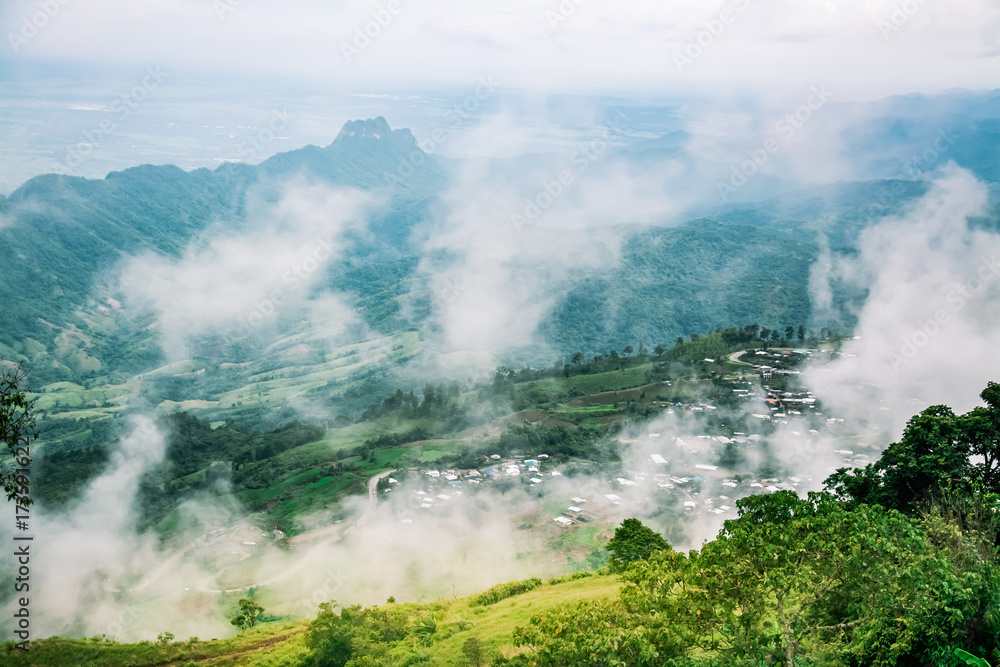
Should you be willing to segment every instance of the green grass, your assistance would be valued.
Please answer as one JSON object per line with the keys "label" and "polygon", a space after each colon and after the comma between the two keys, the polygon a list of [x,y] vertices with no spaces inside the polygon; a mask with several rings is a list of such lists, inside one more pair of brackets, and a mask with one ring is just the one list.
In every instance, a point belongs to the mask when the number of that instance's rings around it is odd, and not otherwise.
{"label": "green grass", "polygon": [[[231,388],[213,397],[223,407],[240,403],[244,406],[280,404],[291,398],[306,395],[315,390],[321,389],[332,382],[343,383],[345,390],[353,377],[361,375],[363,371],[374,366],[387,366],[414,355],[420,346],[419,337],[414,331],[338,348],[327,353],[322,363],[300,364],[288,361],[285,365],[251,374],[245,380],[245,384]],[[273,354],[321,338],[324,331],[323,327],[314,327],[309,331],[295,334],[279,341],[268,349],[268,353]]]}
{"label": "green grass", "polygon": [[556,585],[544,585],[534,590],[486,607],[472,609],[469,604],[471,597],[439,604],[435,614],[437,618],[451,622],[461,619],[470,620],[475,624],[472,629],[455,633],[436,642],[428,648],[432,658],[429,664],[442,667],[465,667],[467,661],[461,649],[466,639],[475,635],[489,647],[489,651],[498,652],[504,647],[511,647],[510,637],[516,627],[528,625],[532,616],[565,603],[604,598],[615,598],[620,588],[620,581],[615,575],[588,578]]}
{"label": "green grass", "polygon": [[567,397],[589,395],[635,388],[648,384],[647,372],[653,368],[653,363],[648,363],[624,369],[585,375],[577,375],[567,378],[563,377],[551,378],[529,382],[518,385],[519,394],[537,405],[559,402],[564,402]]}
{"label": "green grass", "polygon": [[445,454],[444,452],[438,450],[428,449],[424,449],[421,454],[419,460],[420,463],[431,463],[436,462],[443,458]]}
{"label": "green grass", "polygon": [[569,537],[570,541],[576,542],[591,547],[596,547],[600,545],[597,539],[598,534],[602,531],[603,527],[594,525],[582,525],[574,532]]}
{"label": "green grass", "polygon": [[652,368],[652,364],[645,364],[626,369],[591,375],[580,375],[565,379],[568,387],[584,394],[591,394],[609,391],[615,391],[638,386],[646,383],[646,372]]}
{"label": "green grass", "polygon": [[546,495],[539,499],[539,502],[550,516],[549,518],[558,517],[572,504],[568,497],[563,497]]}
{"label": "green grass", "polygon": [[573,414],[582,414],[587,415],[596,413],[617,412],[617,408],[610,404],[604,405],[580,406],[570,406],[560,405],[558,411]]}
{"label": "green grass", "polygon": [[66,438],[67,441],[76,442],[82,442],[86,440],[92,436],[93,430],[91,429],[87,429],[85,430],[74,434]]}
{"label": "green grass", "polygon": [[242,491],[236,494],[238,500],[254,503],[267,500],[272,500],[285,493],[318,481],[325,475],[324,471],[316,468],[287,473],[276,483],[263,490],[252,490]]}
{"label": "green grass", "polygon": [[409,452],[406,448],[395,448],[376,451],[376,462],[379,467],[390,467],[397,463],[402,457],[406,456]]}
{"label": "green grass", "polygon": [[184,528],[184,523],[181,511],[175,508],[165,517],[153,526],[152,528],[161,539],[165,539],[168,537],[172,537],[176,538],[180,536],[181,532]]}
{"label": "green grass", "polygon": [[262,497],[272,499],[284,493],[286,498],[278,502],[268,511],[268,515],[276,519],[286,528],[285,532],[292,536],[296,533],[292,523],[297,516],[328,507],[345,495],[365,493],[365,483],[370,475],[347,472],[332,476],[328,475],[324,476],[318,471],[308,471],[309,475],[298,475],[280,484],[280,491],[273,486],[268,488]]}
{"label": "green grass", "polygon": [[[156,406],[159,412],[194,410],[216,420],[237,404],[246,410],[255,406],[278,407],[290,399],[325,389],[332,382],[337,384],[335,391],[342,392],[359,383],[367,370],[376,367],[386,367],[416,354],[422,345],[416,332],[406,332],[371,341],[336,348],[328,352],[319,363],[299,363],[296,358],[285,359],[279,354],[297,345],[323,340],[328,332],[341,326],[338,322],[328,326],[313,321],[309,330],[288,336],[272,345],[259,362],[244,369],[216,370],[215,378],[199,383],[206,393],[202,399],[182,402],[163,401]],[[44,413],[42,420],[98,420],[114,417],[144,385],[156,377],[183,376],[204,368],[204,363],[183,360],[129,378],[120,384],[102,384],[89,389],[72,382],[56,382],[45,385],[28,395],[36,400],[36,408]],[[355,446],[368,438],[396,429],[383,423],[349,432],[343,446]],[[277,361],[279,365],[266,371],[253,371],[273,364]],[[329,440],[336,445],[341,438],[333,435]],[[86,429],[82,422],[80,431],[69,435],[78,435]]]}
{"label": "green grass", "polygon": [[9,667],[99,667],[153,666],[174,663],[181,665],[186,661],[196,661],[200,664],[228,664],[211,659],[234,653],[253,654],[258,647],[262,658],[283,653],[289,657],[305,655],[302,634],[308,624],[303,621],[266,624],[227,639],[191,642],[179,641],[168,644],[145,642],[129,644],[113,642],[102,638],[80,639],[51,638],[31,641],[29,652],[16,650],[10,642],[0,647],[0,662]]}
{"label": "green grass", "polygon": [[[305,641],[308,620],[267,623],[230,638],[193,642],[179,641],[164,645],[153,642],[119,643],[100,638],[84,639],[49,638],[31,641],[31,652],[17,651],[10,642],[0,647],[0,662],[11,667],[62,667],[67,666],[104,667],[150,667],[173,664],[180,667],[190,661],[199,665],[263,667],[286,667],[305,664],[309,656]],[[391,652],[398,662],[417,651],[425,652],[434,667],[466,667],[468,661],[462,652],[462,645],[471,635],[479,638],[492,653],[512,650],[511,635],[516,627],[528,625],[532,616],[560,605],[588,600],[616,598],[621,585],[618,576],[602,575],[554,584],[544,584],[533,590],[485,607],[472,605],[476,595],[424,604],[410,603],[401,605],[413,619],[430,613],[438,621],[438,630],[429,646],[418,646],[415,637],[408,637],[394,647]]]}

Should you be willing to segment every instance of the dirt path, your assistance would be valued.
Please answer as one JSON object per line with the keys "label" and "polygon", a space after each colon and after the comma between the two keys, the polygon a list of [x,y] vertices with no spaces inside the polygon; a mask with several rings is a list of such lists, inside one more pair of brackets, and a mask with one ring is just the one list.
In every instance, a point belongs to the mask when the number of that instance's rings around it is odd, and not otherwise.
{"label": "dirt path", "polygon": [[295,635],[304,633],[308,629],[304,628],[298,630],[274,637],[269,638],[258,643],[245,647],[240,650],[208,657],[200,658],[188,658],[161,664],[161,667],[171,667],[177,665],[182,665],[191,663],[198,664],[208,664],[215,661],[225,660],[238,657],[245,654],[273,647]]}
{"label": "dirt path", "polygon": [[364,513],[352,525],[344,524],[329,526],[301,534],[288,539],[288,544],[301,544],[307,542],[311,542],[321,539],[334,541],[354,528],[362,525],[368,521],[374,513],[377,506],[377,487],[379,480],[397,471],[389,470],[369,478],[367,483],[368,493],[368,505]]}
{"label": "dirt path", "polygon": [[742,350],[733,353],[729,355],[729,361],[739,364],[751,366],[754,365],[747,362],[741,361],[741,357],[748,351],[746,350]]}

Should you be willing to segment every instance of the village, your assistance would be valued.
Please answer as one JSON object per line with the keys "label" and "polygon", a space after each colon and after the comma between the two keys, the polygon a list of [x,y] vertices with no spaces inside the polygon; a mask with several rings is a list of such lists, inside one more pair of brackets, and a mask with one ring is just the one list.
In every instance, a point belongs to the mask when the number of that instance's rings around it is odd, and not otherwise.
{"label": "village", "polygon": [[[773,382],[774,377],[799,375],[795,367],[811,350],[747,351],[744,372],[728,380],[733,396],[721,406],[711,399],[688,404],[660,402],[661,416],[649,423],[645,432],[618,435],[621,466],[598,475],[591,472],[583,479],[568,475],[574,463],[563,456],[533,455],[483,456],[480,467],[469,469],[410,468],[395,472],[385,493],[404,492],[406,506],[416,513],[443,511],[491,486],[504,491],[520,487],[540,498],[548,496],[564,500],[561,512],[550,517],[554,524],[569,529],[577,525],[621,520],[621,513],[656,497],[685,516],[715,516],[721,519],[736,518],[736,501],[745,496],[786,490],[801,493],[821,488],[824,476],[841,466],[862,467],[870,463],[875,450],[860,441],[849,450],[842,442],[849,436],[844,419],[821,414],[816,396],[805,388],[786,390],[788,383]],[[744,431],[730,430],[726,435],[693,432],[693,426],[708,424],[706,415],[738,414],[748,426]],[[779,465],[759,465],[766,451],[779,453]],[[821,472],[817,465],[824,462],[828,465]]]}

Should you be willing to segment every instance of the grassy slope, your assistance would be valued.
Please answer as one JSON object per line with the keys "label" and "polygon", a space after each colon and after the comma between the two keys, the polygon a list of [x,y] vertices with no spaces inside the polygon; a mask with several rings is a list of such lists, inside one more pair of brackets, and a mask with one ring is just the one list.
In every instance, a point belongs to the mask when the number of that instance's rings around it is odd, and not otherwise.
{"label": "grassy slope", "polygon": [[[346,495],[364,493],[366,479],[387,469],[417,465],[434,465],[446,454],[461,450],[473,444],[472,436],[481,434],[485,427],[474,427],[454,438],[427,440],[402,447],[376,451],[375,463],[351,457],[342,461],[357,464],[360,468],[357,472],[331,476],[326,465],[336,460],[339,451],[361,445],[367,440],[384,434],[406,432],[418,427],[432,429],[434,424],[430,418],[401,418],[394,413],[377,419],[327,431],[324,439],[293,448],[274,457],[288,470],[266,489],[241,491],[236,498],[245,504],[285,497],[267,512],[271,517],[286,520],[294,519],[298,514],[332,506]],[[583,394],[575,402],[600,401],[598,406],[581,406],[553,405],[544,414],[575,420],[573,415],[598,417],[621,412],[614,405],[604,404],[604,400],[624,400],[638,397],[639,391],[631,389],[645,382],[646,374],[655,364],[649,363],[625,369],[585,375],[552,378],[517,385],[523,391],[542,386],[548,396],[563,395],[571,389]],[[658,386],[657,391],[668,397],[678,391],[689,394],[698,392],[703,383],[698,381],[680,381],[669,387]],[[171,531],[177,518],[170,515],[158,528],[164,535]],[[625,390],[627,395],[595,394],[591,392]],[[291,535],[296,533],[287,522],[284,529]],[[584,426],[598,426],[599,420],[592,424],[581,422]],[[204,470],[192,474],[204,477]]]}
{"label": "grassy slope", "polygon": [[[229,639],[192,642],[186,641],[163,645],[148,642],[121,644],[98,639],[72,639],[54,638],[32,641],[30,654],[15,650],[10,643],[0,648],[0,661],[11,667],[110,667],[196,664],[200,665],[264,667],[302,664],[308,653],[304,641],[305,621],[268,624]],[[405,604],[413,617],[431,613],[437,621],[439,629],[434,642],[423,649],[432,654],[430,664],[440,667],[467,665],[461,649],[467,637],[475,636],[488,645],[491,652],[511,651],[510,637],[515,627],[527,625],[533,615],[562,604],[617,596],[620,585],[618,576],[597,576],[553,585],[547,584],[530,592],[510,598],[489,606],[471,606],[472,597],[421,604]],[[401,656],[417,648],[416,638],[407,638],[393,650]],[[468,630],[459,630],[458,621],[470,621],[474,625]]]}
{"label": "grassy slope", "polygon": [[[271,346],[265,359],[244,369],[217,370],[218,363],[210,364],[214,377],[206,387],[207,399],[179,402],[163,399],[155,406],[159,413],[169,413],[181,410],[199,411],[214,416],[237,404],[246,409],[257,406],[276,410],[292,398],[308,398],[331,383],[339,384],[331,393],[342,393],[359,382],[367,369],[385,368],[417,353],[421,344],[416,333],[406,332],[363,343],[344,345],[324,354],[322,360],[304,359],[282,354],[289,349],[313,343],[328,328],[316,327],[317,331],[289,335]],[[43,413],[42,428],[44,434],[46,420],[93,420],[108,419],[123,411],[131,398],[139,395],[144,384],[157,377],[182,378],[205,367],[205,363],[185,360],[132,377],[120,384],[101,384],[89,389],[71,382],[57,382],[42,386],[28,396],[36,399],[36,408]],[[79,432],[64,437],[68,439],[81,436],[87,425],[82,421]]]}
{"label": "grassy slope", "polygon": [[553,585],[545,585],[533,591],[507,599],[487,607],[470,607],[468,597],[424,606],[432,611],[440,624],[468,620],[476,625],[470,630],[456,633],[431,645],[428,649],[433,656],[430,664],[442,667],[466,665],[467,661],[461,651],[462,645],[469,636],[476,636],[489,646],[491,652],[514,648],[510,645],[511,634],[516,627],[528,625],[532,616],[562,604],[601,598],[616,598],[620,587],[618,576],[601,576]]}

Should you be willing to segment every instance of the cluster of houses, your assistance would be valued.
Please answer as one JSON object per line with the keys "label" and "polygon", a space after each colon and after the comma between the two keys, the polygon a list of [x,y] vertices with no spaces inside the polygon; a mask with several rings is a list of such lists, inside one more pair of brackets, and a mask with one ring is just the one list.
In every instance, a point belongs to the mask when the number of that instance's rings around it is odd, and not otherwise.
{"label": "cluster of houses", "polygon": [[[533,458],[522,456],[516,456],[505,459],[499,455],[491,455],[490,464],[480,469],[456,470],[421,469],[413,468],[409,470],[410,476],[423,479],[425,488],[414,492],[415,500],[421,509],[429,509],[463,495],[463,486],[468,485],[477,485],[505,479],[524,479],[530,484],[534,485],[543,483],[545,477],[559,477],[562,473],[554,469],[542,473],[541,466],[550,457],[544,454]],[[398,482],[392,478],[390,484]]]}
{"label": "cluster of houses", "polygon": [[[682,438],[649,432],[642,440],[619,438],[623,445],[635,445],[645,452],[658,448],[631,471],[620,471],[608,479],[608,492],[589,498],[575,497],[553,522],[562,527],[599,520],[615,515],[614,507],[653,493],[666,493],[676,496],[685,514],[727,516],[736,516],[736,499],[749,495],[787,490],[798,491],[812,486],[813,479],[801,472],[797,476],[757,478],[750,475],[728,476],[712,463],[722,449],[732,446],[751,446],[763,439],[761,433],[735,432],[729,435],[693,435]],[[512,479],[530,485],[543,485],[546,479],[562,475],[546,455],[504,457],[494,454],[482,468],[465,470],[409,469],[410,478],[424,482],[411,498],[413,506],[428,510],[445,505],[468,492],[469,486]],[[748,406],[747,413],[764,423],[796,425],[792,419],[803,417],[800,431],[786,430],[784,435],[802,439],[803,445],[819,442],[820,432],[805,425],[809,423],[823,429],[816,397],[809,390],[783,391],[743,379],[733,383],[733,391]],[[804,349],[791,352],[749,351],[754,362],[763,362],[766,356],[772,361],[752,364],[757,374],[764,379],[778,373],[794,373],[792,355],[808,354]],[[693,404],[663,403],[667,413],[688,412],[708,412],[718,409],[709,400]],[[872,460],[866,453],[837,448],[833,453],[846,465],[862,467]],[[845,420],[826,417],[825,427],[836,430]],[[868,449],[862,442],[858,449]]]}
{"label": "cluster of houses", "polygon": [[799,375],[800,371],[786,367],[791,363],[797,362],[804,356],[810,355],[812,351],[805,349],[769,351],[765,349],[759,350],[749,350],[744,354],[745,363],[749,363],[764,381],[770,379],[775,375]]}

